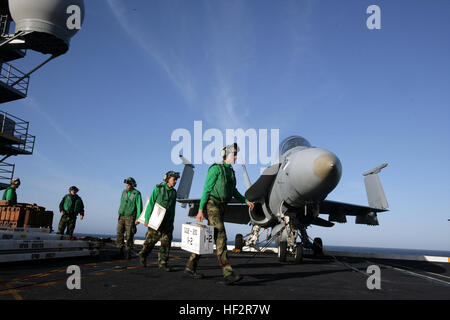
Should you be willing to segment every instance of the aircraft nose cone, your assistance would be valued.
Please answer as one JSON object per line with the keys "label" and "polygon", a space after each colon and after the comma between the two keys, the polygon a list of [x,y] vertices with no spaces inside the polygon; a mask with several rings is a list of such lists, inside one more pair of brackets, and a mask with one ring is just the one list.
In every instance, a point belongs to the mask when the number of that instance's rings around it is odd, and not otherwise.
{"label": "aircraft nose cone", "polygon": [[[341,177],[342,170],[340,161],[334,154],[324,149],[318,148],[309,148],[298,152],[290,158],[292,163],[286,168],[289,184],[296,192],[298,200],[315,200],[319,201],[324,199],[337,185]],[[292,196],[289,198],[293,199],[296,197]]]}
{"label": "aircraft nose cone", "polygon": [[338,161],[339,161],[335,155],[331,153],[326,153],[319,156],[314,160],[313,167],[314,174],[320,179],[323,180],[330,176],[336,176],[339,170]]}

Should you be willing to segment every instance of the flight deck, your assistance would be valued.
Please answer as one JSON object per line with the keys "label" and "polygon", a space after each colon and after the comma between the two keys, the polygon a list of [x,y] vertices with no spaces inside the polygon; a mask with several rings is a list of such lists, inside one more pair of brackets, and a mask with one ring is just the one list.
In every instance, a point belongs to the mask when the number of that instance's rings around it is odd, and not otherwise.
{"label": "flight deck", "polygon": [[[110,243],[102,247],[100,255],[91,257],[48,260],[44,263],[37,261],[0,265],[0,300],[15,300],[56,299],[61,300],[126,299],[177,300],[246,300],[357,299],[370,300],[387,299],[441,299],[448,300],[450,296],[450,280],[449,263],[384,259],[328,255],[318,258],[306,256],[301,264],[295,264],[292,258],[283,263],[279,262],[276,253],[229,252],[230,261],[235,271],[244,276],[243,280],[232,286],[226,286],[215,255],[204,255],[200,261],[198,271],[206,276],[199,280],[192,279],[184,274],[184,268],[190,253],[174,247],[170,253],[169,265],[173,268],[173,272],[165,272],[158,269],[157,262],[157,246],[148,258],[148,265],[146,269],[140,265],[137,258],[127,260],[117,257],[118,250]],[[66,268],[71,265],[78,265],[81,271],[81,289],[68,289],[67,282],[69,275]],[[368,280],[371,275],[368,266],[378,266],[380,271],[380,289],[368,289]]]}

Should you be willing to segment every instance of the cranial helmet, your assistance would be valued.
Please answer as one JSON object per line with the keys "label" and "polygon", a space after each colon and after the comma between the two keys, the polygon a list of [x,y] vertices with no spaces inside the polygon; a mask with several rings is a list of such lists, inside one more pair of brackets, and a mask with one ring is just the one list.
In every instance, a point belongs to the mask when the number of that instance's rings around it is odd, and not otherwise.
{"label": "cranial helmet", "polygon": [[72,186],[69,188],[69,192],[73,190],[77,193],[79,190],[76,186]]}
{"label": "cranial helmet", "polygon": [[233,143],[233,144],[228,145],[224,147],[221,151],[221,156],[222,158],[226,158],[230,152],[231,153],[234,152],[234,149],[236,153],[240,151],[239,147],[238,147],[237,143]]}
{"label": "cranial helmet", "polygon": [[163,179],[166,183],[170,177],[176,177],[174,178],[179,179],[180,175],[180,173],[179,172],[169,171],[164,175]]}
{"label": "cranial helmet", "polygon": [[136,187],[137,185],[137,184],[134,178],[130,177],[129,177],[125,179],[124,178],[124,183],[127,184],[132,185],[130,186]]}

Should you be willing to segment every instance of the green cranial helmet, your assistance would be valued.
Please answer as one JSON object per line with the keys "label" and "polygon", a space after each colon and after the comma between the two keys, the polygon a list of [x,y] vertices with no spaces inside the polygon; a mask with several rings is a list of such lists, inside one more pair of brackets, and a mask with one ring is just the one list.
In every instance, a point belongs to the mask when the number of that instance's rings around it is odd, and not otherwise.
{"label": "green cranial helmet", "polygon": [[76,186],[72,186],[69,188],[69,192],[73,190],[74,190],[76,194],[79,190]]}
{"label": "green cranial helmet", "polygon": [[130,177],[129,177],[125,179],[124,178],[124,183],[127,184],[131,185],[132,187],[136,187],[137,185],[137,184],[134,178]]}
{"label": "green cranial helmet", "polygon": [[180,174],[179,172],[169,171],[164,175],[163,181],[164,180],[166,183],[170,177],[176,177],[174,178],[178,179],[180,178]]}

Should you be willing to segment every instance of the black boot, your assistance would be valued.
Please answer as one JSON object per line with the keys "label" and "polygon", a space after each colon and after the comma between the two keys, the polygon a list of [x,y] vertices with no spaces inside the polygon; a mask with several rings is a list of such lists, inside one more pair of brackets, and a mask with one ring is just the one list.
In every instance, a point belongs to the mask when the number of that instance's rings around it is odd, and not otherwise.
{"label": "black boot", "polygon": [[165,264],[161,264],[163,265],[159,265],[159,270],[167,272],[171,272],[173,270]]}
{"label": "black boot", "polygon": [[142,267],[146,268],[147,266],[147,257],[144,255],[140,253],[138,253],[139,261]]}
{"label": "black boot", "polygon": [[184,273],[194,279],[201,279],[205,276],[204,275],[200,273],[196,273],[198,272],[192,270],[187,267],[186,267],[184,271]]}
{"label": "black boot", "polygon": [[234,273],[225,277],[225,284],[227,285],[231,285],[243,279],[244,278],[240,275],[234,274]]}

